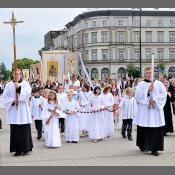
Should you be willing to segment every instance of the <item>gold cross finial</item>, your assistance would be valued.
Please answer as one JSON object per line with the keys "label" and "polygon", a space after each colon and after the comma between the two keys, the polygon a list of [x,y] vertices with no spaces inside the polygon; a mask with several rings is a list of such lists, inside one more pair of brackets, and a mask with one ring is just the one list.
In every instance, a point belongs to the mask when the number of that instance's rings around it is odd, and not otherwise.
{"label": "gold cross finial", "polygon": [[6,22],[3,23],[6,24],[11,24],[12,28],[16,28],[14,27],[18,24],[16,23],[23,23],[23,21],[17,21],[14,16],[14,12],[12,10],[12,19],[10,21]]}

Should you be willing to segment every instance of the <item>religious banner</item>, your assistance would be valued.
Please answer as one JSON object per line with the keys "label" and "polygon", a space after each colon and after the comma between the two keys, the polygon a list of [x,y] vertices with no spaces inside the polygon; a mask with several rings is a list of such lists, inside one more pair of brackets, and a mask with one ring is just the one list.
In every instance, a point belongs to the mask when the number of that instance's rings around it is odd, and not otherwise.
{"label": "religious banner", "polygon": [[24,80],[29,81],[30,77],[29,76],[29,69],[22,69],[23,77]]}
{"label": "religious banner", "polygon": [[41,78],[41,63],[36,63],[38,64],[31,64],[30,67],[29,76],[30,74],[29,78],[30,76],[30,81],[36,81],[36,80]]}
{"label": "religious banner", "polygon": [[77,59],[75,54],[74,54],[69,51],[59,51],[53,50],[55,51],[42,51],[41,57],[42,55],[41,68],[41,78],[43,83],[44,83],[48,80],[55,81],[55,82],[57,81],[61,83],[63,83],[64,79],[68,72],[72,74],[78,74],[78,59]]}

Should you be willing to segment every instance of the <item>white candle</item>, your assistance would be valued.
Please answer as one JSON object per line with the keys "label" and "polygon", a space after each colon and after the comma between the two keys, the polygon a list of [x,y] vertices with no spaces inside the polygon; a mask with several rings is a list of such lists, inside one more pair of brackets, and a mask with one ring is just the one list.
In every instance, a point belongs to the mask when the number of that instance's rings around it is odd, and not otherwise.
{"label": "white candle", "polygon": [[151,68],[152,66],[152,77],[151,79],[153,82],[154,78],[154,52],[152,55]]}

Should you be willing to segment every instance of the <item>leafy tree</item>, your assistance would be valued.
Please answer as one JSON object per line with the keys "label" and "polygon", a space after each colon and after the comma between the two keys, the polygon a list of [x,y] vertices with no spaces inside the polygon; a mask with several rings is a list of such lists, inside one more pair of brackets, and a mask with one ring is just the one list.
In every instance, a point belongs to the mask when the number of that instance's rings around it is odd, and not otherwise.
{"label": "leafy tree", "polygon": [[164,73],[165,71],[165,63],[161,63],[157,64],[157,66],[160,70],[161,73]]}
{"label": "leafy tree", "polygon": [[11,80],[12,76],[12,71],[8,70],[3,62],[0,64],[1,69],[0,74],[1,72],[1,80],[5,80],[5,81],[9,79],[10,78]]}
{"label": "leafy tree", "polygon": [[139,69],[132,64],[128,64],[127,67],[126,72],[127,70],[128,76],[132,77],[131,76],[134,78],[140,77],[139,76],[140,72]]}
{"label": "leafy tree", "polygon": [[[35,64],[40,62],[38,60],[34,60],[30,58],[24,58],[22,59],[17,59],[16,63],[18,68],[23,69],[29,69],[31,64]],[[12,70],[13,68],[13,63],[12,65]]]}

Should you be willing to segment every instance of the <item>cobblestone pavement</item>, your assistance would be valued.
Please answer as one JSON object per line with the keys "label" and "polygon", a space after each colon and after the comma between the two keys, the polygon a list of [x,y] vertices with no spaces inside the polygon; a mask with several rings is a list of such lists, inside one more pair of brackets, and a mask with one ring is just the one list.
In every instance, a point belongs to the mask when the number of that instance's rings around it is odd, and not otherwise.
{"label": "cobblestone pavement", "polygon": [[65,142],[64,136],[62,136],[62,147],[55,149],[50,149],[45,147],[44,140],[38,141],[36,138],[36,132],[34,128],[34,124],[32,124],[32,131],[34,146],[33,150],[29,156],[15,157],[9,153],[9,126],[5,122],[5,111],[3,108],[2,104],[0,104],[0,116],[3,121],[3,128],[0,132],[0,165],[5,166],[155,166],[175,166],[175,134],[171,134],[165,137],[165,151],[161,153],[159,157],[155,157],[147,153],[143,153],[139,151],[135,144],[135,140],[136,130],[134,126],[133,131],[133,135],[134,141],[129,141],[121,138],[120,133],[121,123],[118,124],[116,128],[115,133],[111,138],[105,140],[98,143],[94,143],[90,142],[87,138],[81,139],[78,144],[69,144]]}

